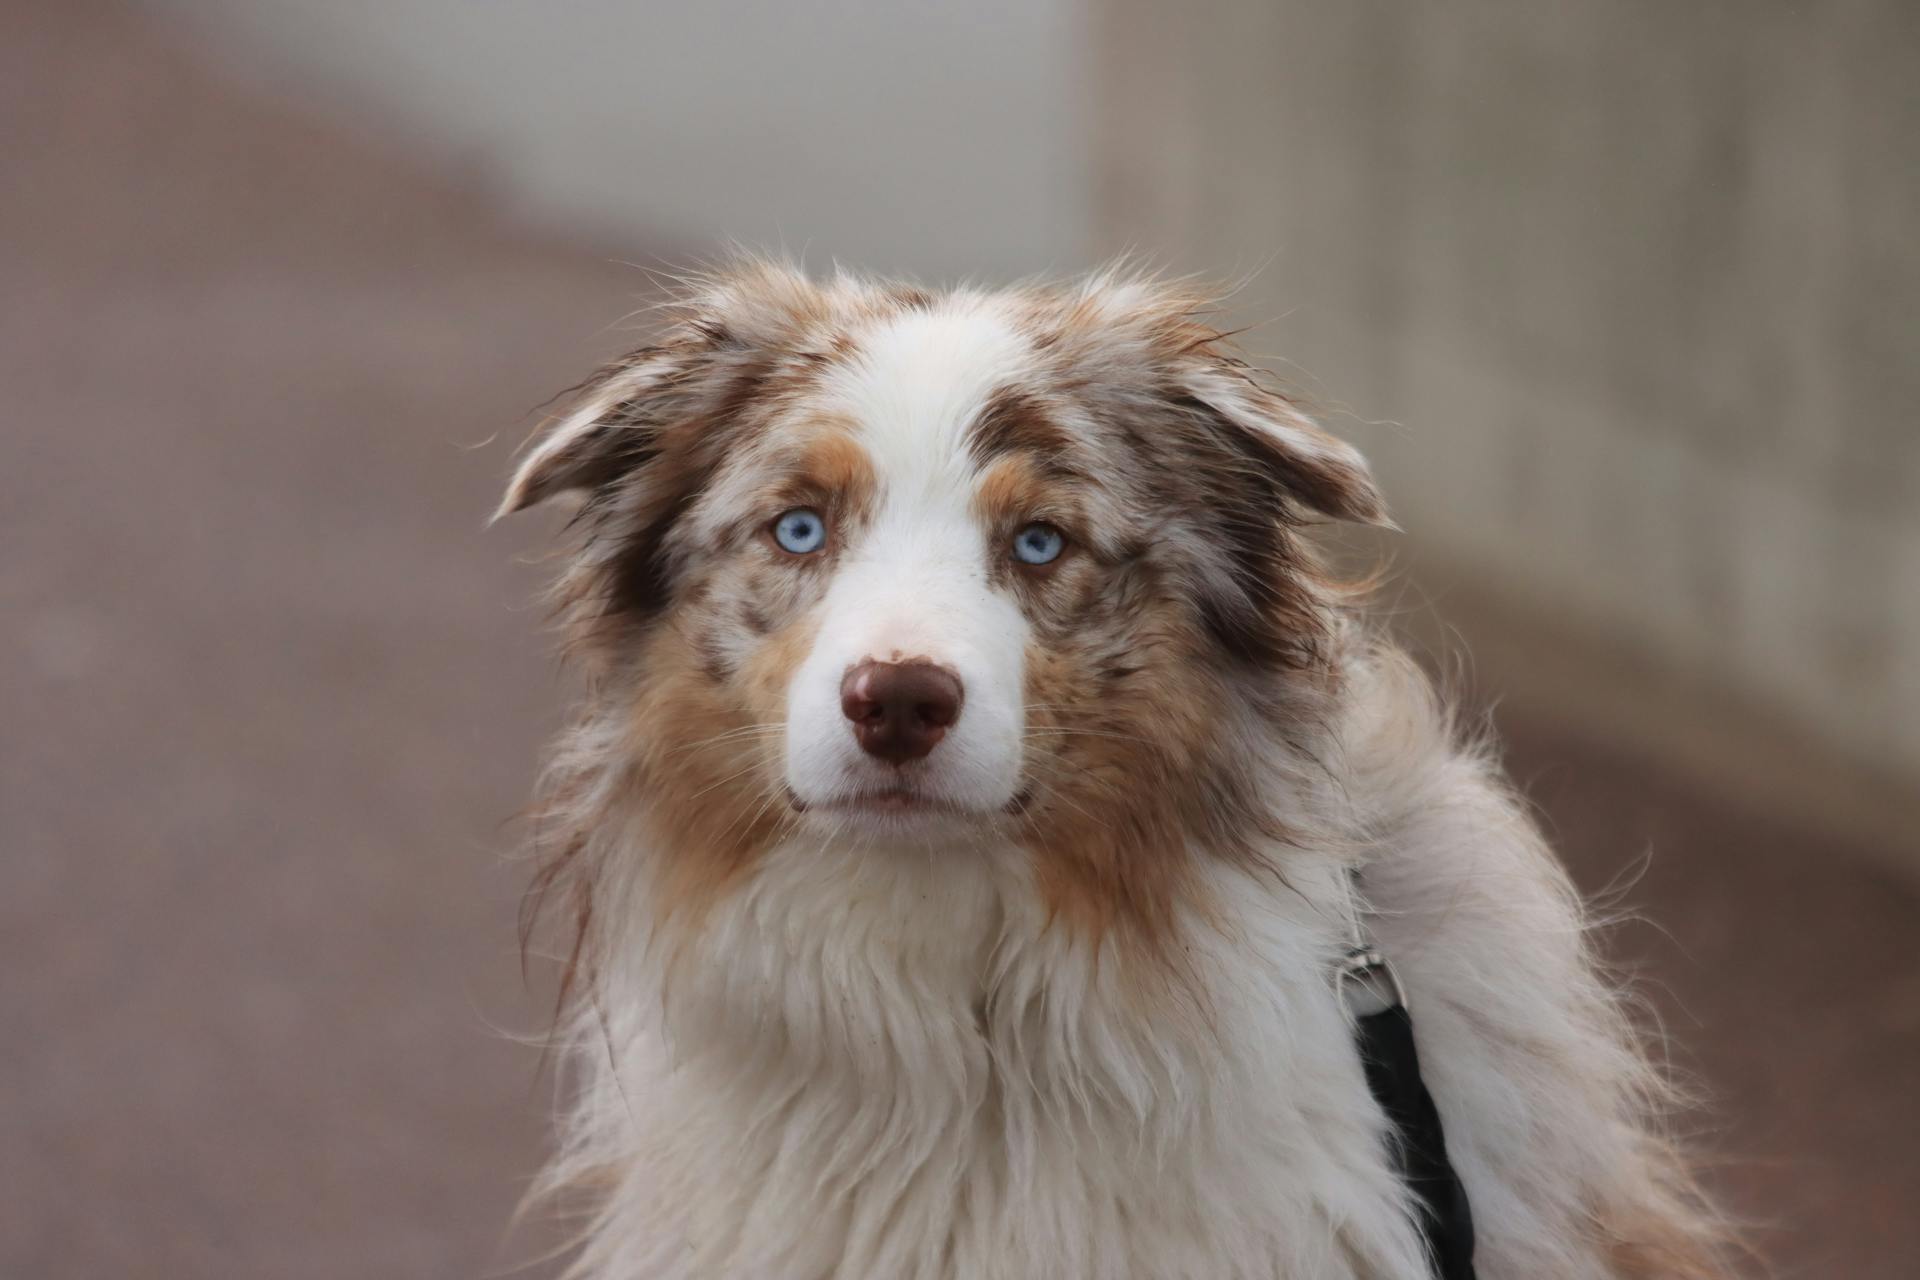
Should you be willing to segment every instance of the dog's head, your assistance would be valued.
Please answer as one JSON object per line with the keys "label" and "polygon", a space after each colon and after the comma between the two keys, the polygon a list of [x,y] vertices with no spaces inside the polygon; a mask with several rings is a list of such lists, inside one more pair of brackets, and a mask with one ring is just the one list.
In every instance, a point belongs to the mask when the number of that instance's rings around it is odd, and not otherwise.
{"label": "dog's head", "polygon": [[1251,791],[1262,748],[1252,725],[1324,680],[1329,598],[1297,531],[1309,513],[1380,523],[1382,506],[1358,453],[1323,432],[1225,348],[1220,334],[1197,317],[1203,301],[1176,288],[1112,275],[1057,289],[938,293],[844,278],[818,284],[783,266],[752,262],[687,287],[659,340],[595,375],[518,469],[501,512],[575,493],[579,541],[559,588],[571,636],[593,674],[589,722],[575,738],[571,803],[576,814],[636,800],[670,906],[722,892],[779,841],[810,836],[960,859],[988,842],[1021,850],[1052,910],[1101,922],[1164,915],[1193,846],[1229,850],[1260,822]]}

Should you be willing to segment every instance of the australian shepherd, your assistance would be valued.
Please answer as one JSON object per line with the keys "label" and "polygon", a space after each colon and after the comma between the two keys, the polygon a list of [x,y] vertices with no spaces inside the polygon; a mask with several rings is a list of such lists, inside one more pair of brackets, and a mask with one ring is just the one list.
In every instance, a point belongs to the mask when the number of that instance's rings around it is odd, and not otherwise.
{"label": "australian shepherd", "polygon": [[1473,1263],[1483,1280],[1720,1276],[1715,1221],[1661,1120],[1667,1097],[1589,949],[1580,903],[1533,822],[1482,747],[1462,738],[1419,670],[1360,620],[1357,594],[1324,569],[1309,541],[1317,521],[1388,522],[1365,461],[1229,348],[1195,291],[1116,271],[1064,286],[942,292],[749,260],[681,285],[657,340],[592,376],[517,469],[502,514],[568,494],[576,507],[556,598],[586,697],[556,753],[538,812],[536,903],[557,910],[570,941],[560,1025],[573,1082],[546,1190],[584,1206],[574,1274],[599,1280],[866,1278],[1424,1280],[1437,1274],[1432,1219],[1368,1069],[1337,974],[1359,940],[1387,958],[1414,1023],[1421,1074],[1471,1210]]}

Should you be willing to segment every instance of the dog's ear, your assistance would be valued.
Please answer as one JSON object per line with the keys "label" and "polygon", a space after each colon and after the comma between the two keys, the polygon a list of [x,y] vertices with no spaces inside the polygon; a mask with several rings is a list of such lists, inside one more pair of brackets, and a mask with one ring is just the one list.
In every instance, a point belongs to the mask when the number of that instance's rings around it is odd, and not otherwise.
{"label": "dog's ear", "polygon": [[698,354],[685,342],[644,348],[606,367],[584,383],[569,406],[520,463],[493,518],[498,520],[564,493],[591,491],[615,480],[646,460],[656,447],[657,403],[670,397],[672,384],[685,378]]}
{"label": "dog's ear", "polygon": [[1088,278],[1054,321],[1056,333],[1079,366],[1078,375],[1126,397],[1118,412],[1129,412],[1142,396],[1162,410],[1171,410],[1181,428],[1196,431],[1209,452],[1224,444],[1236,489],[1240,478],[1256,479],[1266,496],[1280,499],[1283,512],[1306,508],[1334,518],[1391,527],[1383,501],[1360,451],[1322,430],[1310,416],[1234,353],[1223,334],[1208,319],[1218,305],[1211,291],[1193,282],[1167,282],[1131,272],[1124,262]]}
{"label": "dog's ear", "polygon": [[1277,479],[1286,493],[1303,505],[1333,518],[1388,528],[1394,527],[1364,456],[1355,447],[1325,432],[1289,398],[1262,384],[1245,364],[1231,357],[1203,351],[1199,361],[1183,370],[1179,380],[1179,397],[1184,407],[1213,420],[1239,454]]}
{"label": "dog's ear", "polygon": [[495,516],[496,520],[563,493],[598,490],[658,458],[674,455],[685,465],[665,471],[696,472],[722,447],[725,427],[818,322],[823,311],[822,294],[796,267],[769,259],[742,258],[710,273],[687,277],[657,310],[665,325],[657,342],[607,366],[587,381],[518,468]]}

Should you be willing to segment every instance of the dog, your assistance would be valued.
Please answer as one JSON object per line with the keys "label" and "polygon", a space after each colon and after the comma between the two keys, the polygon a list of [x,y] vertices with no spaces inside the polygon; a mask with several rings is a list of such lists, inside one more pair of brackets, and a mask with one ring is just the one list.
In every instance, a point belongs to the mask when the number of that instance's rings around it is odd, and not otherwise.
{"label": "dog", "polygon": [[582,1210],[572,1274],[597,1280],[859,1277],[1420,1280],[1437,1274],[1433,1216],[1405,1169],[1407,1140],[1376,1096],[1338,975],[1356,947],[1384,956],[1416,1030],[1421,1086],[1437,1111],[1483,1280],[1723,1276],[1722,1227],[1666,1126],[1672,1100],[1591,951],[1582,906],[1524,806],[1411,661],[1367,626],[1361,592],[1326,570],[1311,525],[1390,522],[1366,462],[1231,348],[1201,291],[1116,269],[1065,284],[947,292],[745,258],[677,286],[657,339],[586,381],[517,468],[500,515],[566,495],[574,507],[555,607],[586,688],[541,789],[530,913],[557,914],[568,937],[557,1030],[570,1071],[559,1151],[538,1189]]}

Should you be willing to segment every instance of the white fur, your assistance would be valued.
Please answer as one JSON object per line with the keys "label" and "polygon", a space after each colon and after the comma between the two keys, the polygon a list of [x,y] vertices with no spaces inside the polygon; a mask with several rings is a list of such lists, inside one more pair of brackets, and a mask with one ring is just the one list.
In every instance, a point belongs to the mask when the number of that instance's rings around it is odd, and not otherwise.
{"label": "white fur", "polygon": [[1008,595],[990,589],[986,571],[992,549],[967,504],[973,488],[963,434],[985,398],[1020,367],[1024,342],[985,300],[934,312],[911,312],[868,334],[860,358],[835,369],[823,390],[825,410],[847,416],[883,481],[881,510],[835,573],[812,652],[796,673],[788,696],[787,783],[800,799],[815,806],[850,792],[883,788],[894,771],[860,752],[840,711],[841,677],[859,662],[926,658],[956,671],[965,690],[963,713],[926,765],[928,791],[961,808],[991,813],[1003,808],[1017,792],[1021,759],[1023,656],[1029,627]]}

